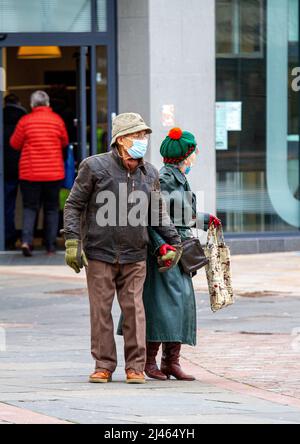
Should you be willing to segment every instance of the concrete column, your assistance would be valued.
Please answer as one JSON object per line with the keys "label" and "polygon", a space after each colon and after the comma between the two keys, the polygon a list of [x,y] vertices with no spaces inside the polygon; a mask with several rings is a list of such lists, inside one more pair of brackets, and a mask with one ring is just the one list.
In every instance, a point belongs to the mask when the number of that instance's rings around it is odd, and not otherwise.
{"label": "concrete column", "polygon": [[149,26],[148,0],[118,0],[117,6],[118,10],[118,69],[119,77],[118,88],[119,112],[139,112],[150,123],[150,80]]}
{"label": "concrete column", "polygon": [[211,0],[119,0],[119,112],[134,110],[144,115],[151,125],[154,132],[149,160],[159,168],[162,164],[159,148],[161,142],[170,129],[163,126],[162,117],[163,105],[175,105],[175,125],[191,131],[196,134],[201,152],[198,163],[189,177],[193,190],[204,193],[203,210],[216,213],[216,166],[215,143],[215,2]]}

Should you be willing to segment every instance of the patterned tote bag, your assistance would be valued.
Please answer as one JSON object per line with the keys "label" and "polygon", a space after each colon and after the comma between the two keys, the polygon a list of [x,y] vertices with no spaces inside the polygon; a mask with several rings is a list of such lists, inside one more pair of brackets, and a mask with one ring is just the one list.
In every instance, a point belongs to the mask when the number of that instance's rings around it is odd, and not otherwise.
{"label": "patterned tote bag", "polygon": [[206,272],[209,290],[211,306],[212,311],[214,312],[234,304],[234,297],[232,284],[231,261],[231,256],[229,247],[225,243],[222,226],[218,230],[213,226],[209,229],[208,234],[207,245],[205,249],[205,253],[209,261],[208,265],[206,267]]}

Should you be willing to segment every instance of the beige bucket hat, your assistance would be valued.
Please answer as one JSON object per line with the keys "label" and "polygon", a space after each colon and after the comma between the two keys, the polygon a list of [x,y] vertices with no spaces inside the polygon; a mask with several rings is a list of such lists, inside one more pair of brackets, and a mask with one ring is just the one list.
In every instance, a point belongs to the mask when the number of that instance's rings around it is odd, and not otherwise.
{"label": "beige bucket hat", "polygon": [[134,113],[124,113],[115,117],[113,121],[112,131],[112,135],[111,148],[116,144],[117,138],[123,136],[133,134],[140,131],[147,131],[150,135],[152,132],[151,128],[147,126],[141,115]]}

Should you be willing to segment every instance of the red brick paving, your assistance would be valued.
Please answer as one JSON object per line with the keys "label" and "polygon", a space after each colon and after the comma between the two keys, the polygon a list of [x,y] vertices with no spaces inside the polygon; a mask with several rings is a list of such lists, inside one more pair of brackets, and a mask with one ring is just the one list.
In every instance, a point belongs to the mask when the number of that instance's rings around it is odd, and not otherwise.
{"label": "red brick paving", "polygon": [[41,414],[36,413],[29,410],[16,407],[1,403],[0,404],[0,424],[6,423],[11,424],[32,424],[36,425],[41,424],[70,424],[70,423],[54,418]]}
{"label": "red brick paving", "polygon": [[236,391],[248,392],[253,395],[284,404],[300,407],[300,347],[295,347],[294,339],[291,335],[285,334],[264,335],[246,334],[231,332],[214,332],[200,330],[198,336],[198,344],[196,348],[184,347],[183,355],[190,363],[194,370],[198,372],[198,377],[206,382]]}

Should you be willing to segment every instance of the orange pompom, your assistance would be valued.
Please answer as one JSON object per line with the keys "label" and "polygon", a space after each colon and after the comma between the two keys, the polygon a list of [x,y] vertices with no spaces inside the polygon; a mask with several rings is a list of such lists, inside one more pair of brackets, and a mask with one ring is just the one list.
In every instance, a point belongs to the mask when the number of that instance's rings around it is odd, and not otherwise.
{"label": "orange pompom", "polygon": [[170,131],[168,136],[170,136],[168,137],[174,140],[178,140],[182,137],[183,131],[179,128],[175,128]]}

